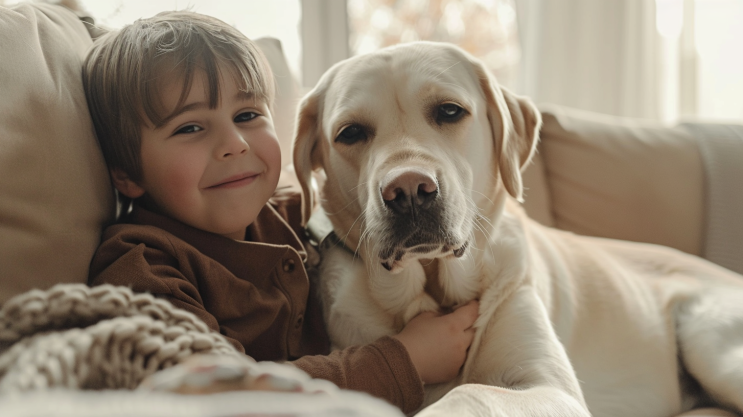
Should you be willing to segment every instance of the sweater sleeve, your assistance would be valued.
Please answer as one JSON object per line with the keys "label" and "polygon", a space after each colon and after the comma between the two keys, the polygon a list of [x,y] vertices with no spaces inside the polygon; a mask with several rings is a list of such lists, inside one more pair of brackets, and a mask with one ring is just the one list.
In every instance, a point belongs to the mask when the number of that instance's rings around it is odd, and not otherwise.
{"label": "sweater sleeve", "polygon": [[308,373],[311,377],[329,380],[341,388],[362,391],[383,399],[398,407],[406,414],[414,411],[420,407],[423,401],[423,384],[404,346],[397,339],[390,337],[382,337],[372,344],[361,346],[355,346],[333,352],[326,356],[306,356],[294,361],[294,365]]}

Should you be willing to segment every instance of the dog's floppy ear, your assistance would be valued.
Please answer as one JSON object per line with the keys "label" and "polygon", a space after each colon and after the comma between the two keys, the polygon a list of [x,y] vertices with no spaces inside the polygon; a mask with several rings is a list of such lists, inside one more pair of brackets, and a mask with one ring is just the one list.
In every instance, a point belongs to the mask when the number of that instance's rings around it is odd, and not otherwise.
{"label": "dog's floppy ear", "polygon": [[319,115],[321,94],[316,89],[303,98],[299,106],[297,127],[293,144],[293,162],[295,171],[302,189],[302,226],[306,226],[314,207],[314,195],[311,184],[313,171],[321,167],[320,142],[321,131]]}
{"label": "dog's floppy ear", "polygon": [[494,78],[482,63],[475,59],[471,59],[476,74],[479,78],[480,85],[486,99],[488,108],[488,117],[491,127],[497,160],[502,181],[508,193],[519,201],[523,201],[523,188],[521,170],[527,165],[534,153],[538,142],[539,131],[542,122],[540,113],[532,102],[528,98],[518,96],[499,86]]}

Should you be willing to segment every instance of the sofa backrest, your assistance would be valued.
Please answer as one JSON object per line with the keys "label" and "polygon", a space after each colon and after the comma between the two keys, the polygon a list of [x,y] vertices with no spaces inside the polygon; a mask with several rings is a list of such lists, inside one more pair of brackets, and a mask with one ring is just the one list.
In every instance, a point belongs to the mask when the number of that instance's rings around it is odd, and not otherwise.
{"label": "sofa backrest", "polygon": [[530,216],[547,225],[581,234],[666,245],[695,255],[701,255],[704,223],[704,174],[698,147],[693,137],[683,128],[667,126],[660,123],[597,114],[555,106],[539,106],[543,116],[543,123],[537,157],[524,173],[526,190],[525,207]]}
{"label": "sofa backrest", "polygon": [[113,195],[104,161],[96,140],[83,89],[81,75],[82,61],[92,41],[85,27],[75,14],[61,7],[47,4],[23,4],[9,8],[0,6],[0,137],[0,304],[15,294],[34,288],[47,288],[58,282],[82,283],[87,281],[87,272],[90,260],[99,242],[101,228],[113,218]]}

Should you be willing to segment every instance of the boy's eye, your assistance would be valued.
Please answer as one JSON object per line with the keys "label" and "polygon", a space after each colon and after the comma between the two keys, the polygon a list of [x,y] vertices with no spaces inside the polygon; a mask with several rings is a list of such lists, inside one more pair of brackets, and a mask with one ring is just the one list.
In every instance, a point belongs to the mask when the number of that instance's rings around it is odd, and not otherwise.
{"label": "boy's eye", "polygon": [[174,133],[177,134],[184,134],[195,133],[204,129],[196,125],[189,125],[181,128]]}
{"label": "boy's eye", "polygon": [[258,114],[254,112],[243,112],[245,113],[241,113],[235,117],[234,122],[239,123],[248,121],[258,117]]}

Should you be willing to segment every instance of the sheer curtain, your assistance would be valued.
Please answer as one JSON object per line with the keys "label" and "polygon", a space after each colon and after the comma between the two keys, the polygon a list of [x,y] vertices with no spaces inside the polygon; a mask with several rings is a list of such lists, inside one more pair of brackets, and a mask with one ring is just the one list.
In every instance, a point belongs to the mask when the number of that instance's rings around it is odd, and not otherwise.
{"label": "sheer curtain", "polygon": [[516,3],[522,50],[522,68],[516,90],[533,98],[537,103],[550,102],[581,109],[621,116],[661,119],[666,115],[664,92],[664,43],[656,28],[655,2],[651,0],[521,0]]}
{"label": "sheer curtain", "polygon": [[480,59],[497,76],[501,83],[511,88],[518,71],[520,52],[514,0],[348,0],[349,39],[352,54],[361,54],[400,43],[422,40],[454,43]]}
{"label": "sheer curtain", "polygon": [[743,117],[743,60],[740,43],[743,38],[743,0],[519,0],[516,4],[522,52],[520,76],[516,91],[532,96],[538,102],[551,102],[582,109],[622,116],[639,117],[671,122],[681,119],[697,119],[742,122]]}

